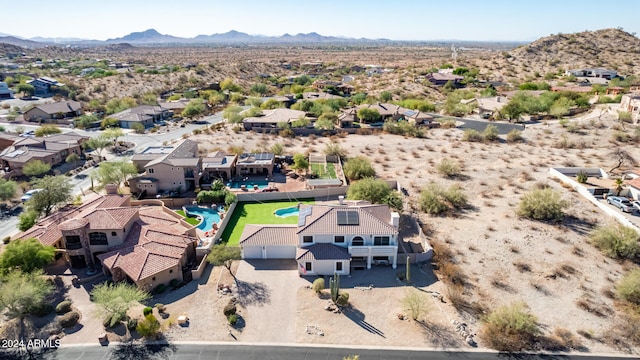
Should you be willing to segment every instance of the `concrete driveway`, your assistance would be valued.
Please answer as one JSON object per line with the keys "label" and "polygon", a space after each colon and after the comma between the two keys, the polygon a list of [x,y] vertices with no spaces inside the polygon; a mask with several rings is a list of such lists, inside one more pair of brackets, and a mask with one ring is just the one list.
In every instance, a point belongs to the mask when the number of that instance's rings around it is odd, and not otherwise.
{"label": "concrete driveway", "polygon": [[242,330],[242,340],[253,342],[295,343],[296,335],[297,292],[299,288],[311,284],[306,280],[299,277],[295,260],[251,260],[241,262],[238,267],[236,275],[238,280],[238,289],[234,292],[238,295],[238,299],[246,308],[246,325]]}

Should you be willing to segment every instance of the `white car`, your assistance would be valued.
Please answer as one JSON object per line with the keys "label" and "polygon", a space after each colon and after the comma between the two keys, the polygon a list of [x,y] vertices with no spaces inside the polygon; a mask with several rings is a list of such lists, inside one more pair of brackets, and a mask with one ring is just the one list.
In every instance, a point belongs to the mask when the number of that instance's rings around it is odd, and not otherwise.
{"label": "white car", "polygon": [[34,189],[28,191],[21,197],[21,201],[24,202],[28,201],[33,195],[43,190],[41,189]]}
{"label": "white car", "polygon": [[636,212],[640,212],[640,201],[633,201],[632,203],[633,207]]}

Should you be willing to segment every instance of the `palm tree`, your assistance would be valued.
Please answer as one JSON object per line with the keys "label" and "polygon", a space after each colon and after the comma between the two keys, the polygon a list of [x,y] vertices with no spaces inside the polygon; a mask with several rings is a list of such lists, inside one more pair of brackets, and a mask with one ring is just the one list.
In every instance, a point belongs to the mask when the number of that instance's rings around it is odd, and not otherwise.
{"label": "palm tree", "polygon": [[621,179],[623,178],[617,178],[615,179],[615,183],[616,189],[615,187],[616,195],[616,196],[620,196],[621,191],[624,189],[624,180]]}

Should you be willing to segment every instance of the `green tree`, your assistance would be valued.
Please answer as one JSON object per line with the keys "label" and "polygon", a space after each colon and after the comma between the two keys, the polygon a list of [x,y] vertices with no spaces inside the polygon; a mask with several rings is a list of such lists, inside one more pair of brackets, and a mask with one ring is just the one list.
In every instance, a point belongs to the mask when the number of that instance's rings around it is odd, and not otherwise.
{"label": "green tree", "polygon": [[39,213],[37,214],[44,214],[45,217],[50,214],[54,207],[68,203],[72,198],[72,185],[67,177],[63,175],[56,176],[46,176],[34,182],[34,188],[41,189],[41,191],[35,194],[28,200],[27,207]]}
{"label": "green tree", "polygon": [[351,96],[351,102],[356,105],[360,105],[366,102],[367,98],[367,95],[364,93],[357,93]]}
{"label": "green tree", "polygon": [[141,123],[137,122],[131,125],[131,129],[137,134],[144,134],[145,132],[145,126]]}
{"label": "green tree", "polygon": [[150,294],[140,289],[135,285],[124,282],[119,282],[114,284],[106,283],[102,283],[95,286],[91,292],[94,301],[98,306],[101,311],[109,320],[109,325],[112,327],[126,318],[127,311],[133,306],[150,298]]}
{"label": "green tree", "polygon": [[347,194],[347,199],[360,200],[365,200],[377,204],[385,204],[395,209],[402,209],[402,202],[399,194],[391,189],[387,183],[383,180],[371,178],[364,178],[350,185]]}
{"label": "green tree", "polygon": [[267,100],[260,105],[260,108],[264,110],[270,109],[283,108],[284,106],[285,105],[281,102],[275,99],[272,98]]}
{"label": "green tree", "polygon": [[241,259],[241,252],[239,247],[231,247],[224,244],[217,244],[212,247],[211,251],[207,257],[208,262],[214,265],[220,266],[224,266],[228,270],[230,275],[235,279],[235,275],[231,270],[232,261]]}
{"label": "green tree", "polygon": [[103,132],[100,136],[113,141],[113,144],[116,144],[119,138],[125,135],[122,129],[118,128],[111,128],[103,131]]}
{"label": "green tree", "polygon": [[117,119],[110,117],[106,117],[101,121],[100,126],[100,128],[104,130],[105,129],[116,128],[120,127],[120,121]]}
{"label": "green tree", "polygon": [[380,101],[386,103],[391,101],[393,97],[390,91],[382,91],[379,96]]}
{"label": "green tree", "polygon": [[84,114],[76,118],[73,123],[75,128],[84,129],[90,128],[94,123],[100,122],[99,121],[98,117],[92,114]]}
{"label": "green tree", "polygon": [[182,112],[181,115],[186,118],[191,119],[198,117],[204,113],[206,109],[205,105],[204,105],[200,99],[194,99],[189,102]]}
{"label": "green tree", "polygon": [[549,110],[549,114],[557,118],[560,118],[566,115],[568,115],[571,107],[575,106],[575,103],[569,99],[564,97],[562,97],[555,101]]}
{"label": "green tree", "polygon": [[223,118],[227,119],[230,123],[240,123],[245,118],[239,113],[243,111],[243,108],[237,105],[229,105],[223,112]]}
{"label": "green tree", "polygon": [[41,271],[35,271],[29,274],[25,274],[19,271],[12,271],[0,281],[0,309],[5,309],[8,317],[13,318],[21,316],[43,305],[46,297],[53,292],[53,288],[43,275]]}
{"label": "green tree", "polygon": [[16,182],[11,180],[7,180],[3,178],[0,178],[0,200],[4,201],[7,200],[12,199],[15,195],[17,187],[17,183]]}
{"label": "green tree", "polygon": [[223,91],[236,92],[242,92],[242,88],[239,85],[235,84],[231,78],[225,78],[220,84],[220,86]]}
{"label": "green tree", "polygon": [[23,94],[23,96],[30,96],[34,94],[35,92],[35,87],[32,85],[24,83],[20,83],[22,84],[18,84],[16,88],[17,91]]}
{"label": "green tree", "polygon": [[91,149],[96,151],[98,156],[102,157],[102,151],[113,144],[113,141],[102,136],[97,137],[93,137],[82,143],[83,149]]}
{"label": "green tree", "polygon": [[39,128],[35,130],[35,136],[38,137],[48,136],[49,135],[61,133],[61,129],[58,126],[50,124],[46,124],[39,127]]}
{"label": "green tree", "polygon": [[466,196],[463,192],[459,185],[455,184],[446,189],[437,183],[432,182],[421,189],[419,204],[421,210],[429,214],[436,215],[445,213],[449,213],[453,211],[462,209],[468,206],[468,201]]}
{"label": "green tree", "polygon": [[377,122],[381,120],[381,115],[376,109],[362,108],[357,111],[357,116],[360,121],[364,123],[370,123]]}
{"label": "green tree", "polygon": [[29,229],[34,226],[39,216],[38,212],[34,210],[28,210],[19,215],[19,219],[18,228],[21,231],[25,231]]}
{"label": "green tree", "polygon": [[333,121],[326,118],[322,118],[323,114],[314,124],[315,129],[326,130],[332,130],[335,128],[335,124]]}
{"label": "green tree", "polygon": [[115,98],[108,101],[105,106],[106,112],[108,114],[113,114],[137,106],[137,103],[135,99],[130,97],[124,97],[122,98]]}
{"label": "green tree", "polygon": [[250,93],[258,95],[263,96],[268,93],[268,88],[266,84],[262,83],[255,83],[257,84],[253,84],[250,88]]}
{"label": "green tree", "polygon": [[80,162],[80,156],[75,153],[71,153],[65,158],[65,162],[68,163],[75,165],[79,160]]}
{"label": "green tree", "polygon": [[159,337],[161,329],[161,325],[155,316],[151,313],[145,316],[136,326],[136,331],[142,336],[148,339],[156,339]]}
{"label": "green tree", "polygon": [[98,168],[91,174],[92,178],[98,182],[98,188],[101,189],[110,184],[114,184],[119,187],[123,185],[128,178],[138,173],[135,165],[127,160],[119,160],[115,161],[101,162]]}
{"label": "green tree", "polygon": [[294,169],[298,171],[304,170],[306,173],[307,169],[308,171],[309,163],[305,155],[301,153],[297,153],[293,155],[293,159],[294,163],[292,167]]}
{"label": "green tree", "polygon": [[46,265],[53,261],[56,249],[52,246],[46,246],[42,244],[35,238],[26,239],[13,241],[8,244],[0,255],[0,268],[4,274],[18,269],[24,273],[30,273],[36,270],[40,270]]}
{"label": "green tree", "polygon": [[37,159],[28,161],[24,166],[22,170],[24,175],[30,176],[40,176],[50,171],[51,169],[51,165],[40,160]]}
{"label": "green tree", "polygon": [[535,189],[522,196],[517,212],[519,216],[536,220],[559,221],[564,217],[563,209],[569,206],[567,201],[561,199],[561,194],[548,187],[540,189]]}
{"label": "green tree", "polygon": [[350,180],[357,180],[361,179],[375,176],[375,171],[369,159],[363,156],[360,156],[347,160],[344,165],[343,170],[346,177]]}

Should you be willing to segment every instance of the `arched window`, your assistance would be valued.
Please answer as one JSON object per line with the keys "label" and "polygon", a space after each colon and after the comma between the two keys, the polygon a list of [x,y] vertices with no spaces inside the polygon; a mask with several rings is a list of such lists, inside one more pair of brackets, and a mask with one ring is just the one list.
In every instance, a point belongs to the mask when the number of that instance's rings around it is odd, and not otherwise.
{"label": "arched window", "polygon": [[364,240],[361,236],[357,236],[352,239],[352,246],[363,246],[364,244]]}

